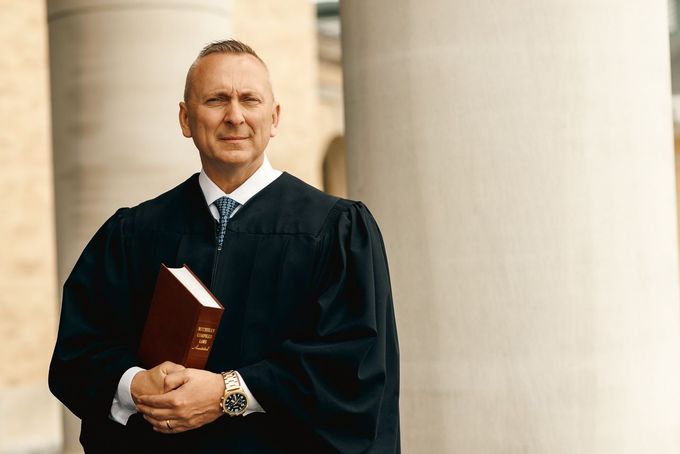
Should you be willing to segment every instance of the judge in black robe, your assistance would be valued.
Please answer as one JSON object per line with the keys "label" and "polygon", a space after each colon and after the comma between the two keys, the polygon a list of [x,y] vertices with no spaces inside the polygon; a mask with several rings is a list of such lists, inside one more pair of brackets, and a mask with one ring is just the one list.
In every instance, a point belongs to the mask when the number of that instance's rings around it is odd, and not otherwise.
{"label": "judge in black robe", "polygon": [[[228,223],[222,251],[215,262],[215,225],[195,176],[162,196],[130,209],[121,209],[94,235],[65,284],[58,342],[51,365],[50,384],[52,391],[83,421],[81,441],[94,452],[133,452],[163,447],[178,452],[280,453],[287,452],[397,452],[399,443],[398,420],[398,349],[387,265],[382,239],[372,216],[364,205],[323,194],[285,172],[243,206]],[[135,355],[161,262],[174,268],[187,264],[226,307],[206,368],[215,372],[237,369],[266,412],[238,418],[222,417],[199,429],[172,435],[154,433],[143,419],[133,417],[125,427],[107,418],[120,376],[129,368],[141,364]]]}
{"label": "judge in black robe", "polygon": [[[397,337],[385,250],[378,227],[367,208],[360,203],[328,196],[285,172],[246,202],[228,223],[221,253],[216,252],[216,223],[209,210],[195,175],[165,194],[137,206],[118,210],[99,230],[86,247],[65,284],[58,337],[50,368],[49,388],[82,422],[80,439],[87,452],[278,453],[312,453],[399,453],[399,378]],[[125,426],[109,419],[112,403],[120,378],[130,367],[142,365],[136,354],[161,263],[173,268],[187,264],[226,308],[205,369],[216,373],[236,369],[266,412],[237,417],[222,416],[198,428],[175,434],[159,433],[137,413]],[[207,151],[199,146],[205,170]],[[233,122],[229,117],[224,123],[231,128]]]}

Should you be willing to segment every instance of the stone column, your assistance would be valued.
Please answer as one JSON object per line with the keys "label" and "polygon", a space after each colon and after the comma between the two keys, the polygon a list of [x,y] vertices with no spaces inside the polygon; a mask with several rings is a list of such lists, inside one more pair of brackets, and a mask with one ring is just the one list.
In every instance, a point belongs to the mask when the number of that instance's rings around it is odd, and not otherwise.
{"label": "stone column", "polygon": [[433,0],[345,0],[342,5],[349,195],[366,201],[383,228],[392,271],[402,356],[402,435],[404,452],[466,453],[625,454],[680,452],[680,322],[666,2],[575,0],[557,2]]}
{"label": "stone column", "polygon": [[[59,277],[62,284],[84,246],[95,231],[119,206],[131,206],[171,188],[201,168],[197,153],[190,139],[183,138],[178,123],[178,104],[182,97],[186,71],[201,48],[210,41],[231,37],[230,2],[225,0],[105,0],[94,2],[87,0],[48,0],[52,98]],[[66,450],[77,449],[77,421],[68,419]]]}
{"label": "stone column", "polygon": [[45,6],[43,1],[8,0],[3,2],[0,20],[0,132],[0,193],[2,197],[2,213],[0,217],[0,453],[39,452],[52,452],[58,448],[61,438],[61,413],[57,402],[51,398],[47,385],[47,371],[56,329],[57,291],[56,274],[56,251],[54,239],[53,192],[50,138],[47,31]]}

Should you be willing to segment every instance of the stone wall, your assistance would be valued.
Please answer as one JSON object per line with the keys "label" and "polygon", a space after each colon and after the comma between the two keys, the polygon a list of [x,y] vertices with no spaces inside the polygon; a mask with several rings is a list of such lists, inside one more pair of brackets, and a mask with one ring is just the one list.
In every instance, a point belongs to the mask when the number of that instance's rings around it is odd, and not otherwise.
{"label": "stone wall", "polygon": [[59,407],[47,390],[47,369],[53,345],[56,326],[57,294],[49,108],[47,34],[44,0],[7,0],[2,2],[2,16],[0,28],[0,132],[0,191],[3,209],[0,222],[0,453],[29,452],[47,452],[57,449],[60,440],[61,422]]}

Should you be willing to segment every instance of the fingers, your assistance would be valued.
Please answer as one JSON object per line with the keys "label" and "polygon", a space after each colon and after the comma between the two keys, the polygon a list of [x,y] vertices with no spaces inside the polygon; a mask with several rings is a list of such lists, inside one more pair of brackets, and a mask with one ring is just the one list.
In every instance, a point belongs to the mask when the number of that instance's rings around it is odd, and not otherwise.
{"label": "fingers", "polygon": [[138,410],[143,416],[152,418],[156,420],[162,421],[166,419],[179,419],[176,409],[172,408],[158,408],[140,404],[136,406]]}
{"label": "fingers", "polygon": [[172,419],[157,419],[144,415],[144,419],[152,425],[154,431],[166,434],[174,434],[183,432],[192,429],[186,425],[184,421],[180,420]]}
{"label": "fingers", "polygon": [[170,361],[166,361],[159,365],[160,371],[165,375],[166,375],[181,371],[185,369],[185,367],[181,365],[174,363]]}
{"label": "fingers", "polygon": [[[143,395],[162,394],[172,390],[178,387],[183,383],[182,379],[185,369],[183,366],[167,361],[151,369],[138,372],[133,378],[131,384],[131,389],[133,400],[138,401],[138,397]],[[168,376],[173,376],[168,385],[165,381]]]}
{"label": "fingers", "polygon": [[166,393],[173,390],[178,388],[187,382],[190,379],[186,373],[184,368],[173,373],[168,374],[164,379],[164,392]]}
{"label": "fingers", "polygon": [[183,405],[183,403],[179,398],[177,389],[164,394],[145,395],[138,398],[139,407],[150,407],[158,409],[175,409]]}
{"label": "fingers", "polygon": [[[164,377],[164,388],[172,390],[162,394],[149,394],[140,396],[137,402],[137,408],[156,431],[163,433],[176,433],[196,428],[211,422],[223,415],[218,403],[224,388],[224,383],[221,375],[205,371],[193,369],[184,369],[170,374]],[[167,421],[171,421],[169,430]]]}
{"label": "fingers", "polygon": [[179,418],[173,419],[172,417],[164,418],[156,418],[144,415],[144,419],[150,424],[152,425],[154,431],[167,434],[173,434],[195,429],[213,421],[217,418],[200,415],[189,418]]}
{"label": "fingers", "polygon": [[[185,415],[180,407],[181,402],[178,401],[175,396],[161,395],[155,395],[151,396],[144,396],[139,399],[143,402],[137,404],[137,409],[143,416],[153,427],[155,431],[163,433],[177,433],[185,431],[191,428],[186,422]],[[171,422],[169,428],[167,422]]]}
{"label": "fingers", "polygon": [[172,393],[190,380],[182,366],[179,366],[183,368],[162,378],[160,383],[154,388],[150,388],[140,389],[140,392],[135,393],[135,403],[142,404],[152,407],[159,408],[172,408],[182,404],[178,399],[177,393]]}

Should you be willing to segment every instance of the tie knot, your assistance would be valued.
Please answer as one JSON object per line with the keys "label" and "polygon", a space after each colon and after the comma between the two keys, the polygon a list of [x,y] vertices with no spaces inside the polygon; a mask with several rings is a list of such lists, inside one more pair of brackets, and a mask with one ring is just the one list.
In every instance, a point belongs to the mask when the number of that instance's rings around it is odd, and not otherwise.
{"label": "tie knot", "polygon": [[218,209],[220,216],[220,223],[226,222],[238,204],[234,199],[224,196],[216,200],[215,204]]}

